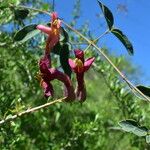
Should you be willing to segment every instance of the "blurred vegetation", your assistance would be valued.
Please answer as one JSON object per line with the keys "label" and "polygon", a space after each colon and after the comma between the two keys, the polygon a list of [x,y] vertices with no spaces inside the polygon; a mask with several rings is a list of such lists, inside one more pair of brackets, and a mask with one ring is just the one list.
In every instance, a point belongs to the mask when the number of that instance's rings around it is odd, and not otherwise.
{"label": "blurred vegetation", "polygon": [[[150,121],[149,112],[149,106],[146,102],[141,101],[134,96],[127,87],[116,74],[111,66],[100,56],[94,53],[95,49],[91,47],[86,53],[87,58],[93,54],[96,58],[93,68],[86,74],[86,83],[88,94],[87,100],[82,105],[76,102],[71,104],[65,103],[53,105],[48,108],[39,111],[22,117],[0,126],[0,149],[5,150],[9,149],[16,150],[24,149],[27,150],[31,149],[36,150],[42,149],[49,150],[114,150],[148,150],[150,147],[145,141],[145,137],[138,137],[132,134],[122,132],[118,127],[118,121],[129,118],[137,121],[144,125],[149,126]],[[41,0],[34,1],[32,0],[5,0],[0,3],[0,56],[0,119],[5,118],[6,116],[15,114],[23,110],[46,103],[47,101],[43,96],[43,92],[36,77],[38,70],[38,61],[43,52],[43,47],[45,39],[44,35],[39,35],[23,44],[18,44],[13,41],[13,37],[16,31],[31,22],[37,21],[37,16],[42,15],[31,11],[30,12],[26,19],[17,19],[14,15],[14,8],[9,8],[10,3],[17,5],[21,4],[28,5],[45,10],[51,11],[52,6]],[[123,57],[112,56],[107,48],[102,48],[111,58],[116,65],[124,72],[136,79],[140,78],[137,74],[138,70],[127,60]],[[76,2],[73,12],[73,21],[69,23],[74,26],[77,20],[80,16],[79,1]],[[78,30],[88,37],[92,39],[93,35],[89,34],[89,29],[88,24],[84,23]],[[70,43],[76,43],[85,41],[69,30]],[[56,99],[62,96],[61,90],[62,86],[59,82],[54,82],[56,90],[57,88]],[[83,48],[86,46],[80,45],[72,45],[72,49],[77,48]],[[53,57],[55,64],[57,63],[58,56],[53,54]],[[40,23],[40,16],[38,20]]]}

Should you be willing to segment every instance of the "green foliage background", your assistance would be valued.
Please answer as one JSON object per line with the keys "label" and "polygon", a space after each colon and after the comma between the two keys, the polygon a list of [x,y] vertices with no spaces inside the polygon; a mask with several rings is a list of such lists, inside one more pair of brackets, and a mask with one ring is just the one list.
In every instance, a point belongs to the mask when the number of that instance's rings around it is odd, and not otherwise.
{"label": "green foliage background", "polygon": [[[94,66],[86,75],[86,81],[88,96],[86,102],[82,105],[76,102],[71,104],[66,103],[53,105],[48,108],[39,111],[22,117],[0,126],[0,149],[4,150],[8,149],[17,150],[15,149],[37,150],[41,149],[54,150],[87,150],[85,149],[94,150],[146,150],[150,149],[149,145],[145,141],[145,137],[138,137],[132,134],[122,132],[118,127],[118,121],[129,118],[134,119],[144,125],[149,126],[150,121],[148,104],[136,98],[118,77],[111,66],[103,60],[104,59],[94,53],[95,49],[91,48],[86,54],[87,57],[95,54],[96,60]],[[12,38],[17,30],[28,24],[30,22],[34,22],[39,14],[31,11],[25,20],[16,20],[14,16],[14,9],[9,7],[10,3],[17,5],[21,4],[25,5],[29,3],[34,7],[49,11],[49,5],[41,0],[37,0],[35,4],[33,0],[24,0],[20,1],[16,0],[6,0],[0,3],[0,28],[2,29],[0,32],[0,119],[5,118],[6,116],[15,114],[26,109],[46,103],[47,101],[43,96],[43,92],[38,81],[35,77],[38,71],[38,59],[42,56],[44,43],[45,39],[44,35],[39,35],[24,44],[15,43]],[[112,56],[106,48],[102,49],[110,56],[113,61],[122,71],[127,73],[129,77],[138,79],[137,73],[138,71],[129,61],[122,57]],[[73,15],[74,19],[70,24],[74,27],[79,16],[78,12],[79,6],[79,2],[74,6]],[[89,38],[93,38],[94,35],[88,35],[89,29],[88,24],[84,23],[79,29],[83,34]],[[76,36],[73,32],[69,31],[70,39],[71,44],[84,41],[80,37]],[[56,98],[62,97],[62,86],[59,82],[54,82],[56,90]],[[54,65],[59,65],[57,62],[58,56],[53,54]],[[73,45],[71,49],[79,47],[83,48],[85,47]],[[7,24],[7,28],[3,29]],[[38,20],[40,23],[40,16]]]}

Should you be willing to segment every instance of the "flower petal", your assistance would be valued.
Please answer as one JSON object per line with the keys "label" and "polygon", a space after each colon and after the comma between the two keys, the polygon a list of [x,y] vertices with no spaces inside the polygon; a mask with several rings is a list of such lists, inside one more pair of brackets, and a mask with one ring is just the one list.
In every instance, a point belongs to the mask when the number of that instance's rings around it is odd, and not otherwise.
{"label": "flower petal", "polygon": [[45,73],[43,74],[47,73],[45,74],[50,74],[50,73],[48,69],[50,65],[51,67],[51,63],[50,56],[49,54],[47,55],[46,55],[42,58],[41,58],[39,62],[39,66],[41,73]]}
{"label": "flower petal", "polygon": [[56,35],[52,37],[50,42],[49,43],[49,48],[52,49],[59,41],[59,35]]}
{"label": "flower petal", "polygon": [[96,58],[92,57],[88,59],[84,62],[84,71],[88,71],[88,70],[94,61],[95,59]]}
{"label": "flower petal", "polygon": [[58,30],[61,26],[61,20],[58,19],[57,29],[58,27]]}
{"label": "flower petal", "polygon": [[51,15],[52,19],[52,22],[56,20],[58,17],[58,16],[57,12],[53,12]]}
{"label": "flower petal", "polygon": [[76,58],[80,59],[83,63],[84,61],[84,52],[82,50],[78,49],[74,50],[74,51]]}
{"label": "flower petal", "polygon": [[77,72],[77,68],[75,63],[74,60],[70,59],[69,58],[68,62],[71,68],[74,72]]}
{"label": "flower petal", "polygon": [[64,100],[69,101],[73,101],[75,98],[74,88],[70,79],[69,76],[63,73],[56,69],[52,68],[48,70],[52,71],[51,72],[53,79],[56,79],[62,82],[62,84],[63,82],[65,86],[65,90],[63,91],[65,91],[65,95],[66,99]]}
{"label": "flower petal", "polygon": [[44,90],[44,96],[47,98],[51,96],[53,96],[54,92],[53,87],[50,83],[45,83],[47,82],[42,81],[42,83],[41,83]]}
{"label": "flower petal", "polygon": [[38,25],[36,28],[49,35],[50,35],[52,30],[50,29],[52,28],[42,25]]}

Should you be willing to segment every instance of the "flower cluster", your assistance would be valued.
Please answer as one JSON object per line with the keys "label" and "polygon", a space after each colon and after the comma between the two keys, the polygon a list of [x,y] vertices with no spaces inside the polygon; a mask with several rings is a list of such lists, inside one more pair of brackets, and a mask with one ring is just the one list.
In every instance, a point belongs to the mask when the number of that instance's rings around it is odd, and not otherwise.
{"label": "flower cluster", "polygon": [[55,68],[53,68],[52,69],[50,52],[59,41],[60,38],[61,22],[58,18],[57,13],[53,12],[51,16],[52,17],[52,21],[51,22],[50,27],[49,27],[42,25],[38,25],[37,28],[48,35],[48,37],[46,41],[46,45],[45,52],[44,56],[40,59],[39,63],[40,75],[41,81],[40,83],[44,90],[44,94],[47,98],[54,95],[54,91],[53,86],[51,82],[52,81],[56,79],[63,83],[64,85],[64,92],[66,99],[66,101],[72,101],[76,99],[77,99],[81,102],[85,101],[86,99],[86,88],[84,80],[84,74],[90,67],[94,61],[95,58],[93,57],[86,60],[84,60],[84,52],[81,50],[74,50],[75,56],[76,57],[75,60],[69,59],[67,60],[73,72],[75,72],[77,81],[77,86],[75,91],[70,77],[66,74],[62,72]]}

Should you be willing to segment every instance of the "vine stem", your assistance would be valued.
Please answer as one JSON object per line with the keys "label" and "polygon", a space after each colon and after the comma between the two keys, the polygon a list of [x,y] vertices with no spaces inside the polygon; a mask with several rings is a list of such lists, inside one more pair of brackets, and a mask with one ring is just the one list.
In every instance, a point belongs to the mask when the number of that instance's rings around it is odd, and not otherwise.
{"label": "vine stem", "polygon": [[39,110],[43,108],[45,108],[51,105],[58,103],[65,102],[63,101],[67,98],[61,98],[63,99],[58,99],[48,103],[46,103],[42,105],[29,109],[28,109],[17,114],[9,117],[9,116],[4,119],[0,121],[0,125],[4,124],[4,123],[12,121],[19,117],[20,117],[27,114],[32,113]]}
{"label": "vine stem", "polygon": [[16,6],[10,3],[9,5],[10,9],[11,7],[16,8],[16,7],[21,8],[29,9],[34,11],[38,11],[38,12],[46,14],[51,16],[51,13],[47,12],[48,11],[41,10],[34,8],[25,6],[19,5]]}

